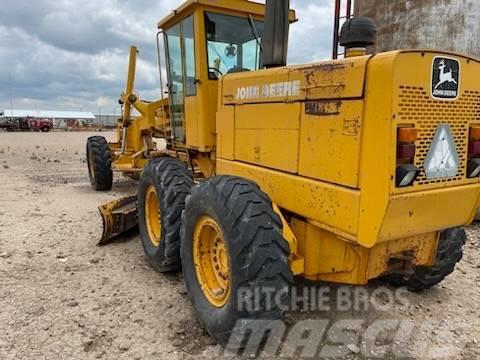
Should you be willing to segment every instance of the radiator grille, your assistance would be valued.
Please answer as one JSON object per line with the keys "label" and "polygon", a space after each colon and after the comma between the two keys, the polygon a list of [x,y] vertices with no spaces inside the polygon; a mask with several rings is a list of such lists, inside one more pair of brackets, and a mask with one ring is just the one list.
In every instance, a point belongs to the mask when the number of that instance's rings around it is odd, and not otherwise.
{"label": "radiator grille", "polygon": [[[416,144],[417,150],[415,158],[415,165],[422,170],[416,181],[416,185],[421,185],[456,182],[465,180],[469,124],[480,120],[480,91],[464,91],[458,99],[454,101],[447,101],[435,100],[431,98],[424,88],[420,87],[406,86],[400,86],[399,101],[399,120],[403,122],[416,124],[418,132],[418,139]],[[449,124],[453,133],[460,161],[460,167],[456,177],[440,179],[427,179],[423,165],[434,137],[437,127],[441,124]]]}

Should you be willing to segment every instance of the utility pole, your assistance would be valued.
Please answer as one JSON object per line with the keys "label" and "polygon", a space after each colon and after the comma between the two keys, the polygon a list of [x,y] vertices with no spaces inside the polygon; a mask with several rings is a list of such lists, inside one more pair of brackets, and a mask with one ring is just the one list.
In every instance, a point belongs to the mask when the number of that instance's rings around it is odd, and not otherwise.
{"label": "utility pole", "polygon": [[13,114],[13,91],[12,78],[12,74],[13,73],[9,72],[9,85],[10,99],[10,103],[11,111]]}

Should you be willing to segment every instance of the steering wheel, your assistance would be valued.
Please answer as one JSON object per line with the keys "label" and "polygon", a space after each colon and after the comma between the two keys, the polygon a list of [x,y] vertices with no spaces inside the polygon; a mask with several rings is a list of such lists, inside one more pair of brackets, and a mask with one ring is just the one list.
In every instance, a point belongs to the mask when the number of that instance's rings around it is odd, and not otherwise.
{"label": "steering wheel", "polygon": [[214,67],[208,67],[209,72],[210,70],[214,70],[212,71],[216,72],[222,76],[224,75],[223,72],[222,72],[216,68]]}

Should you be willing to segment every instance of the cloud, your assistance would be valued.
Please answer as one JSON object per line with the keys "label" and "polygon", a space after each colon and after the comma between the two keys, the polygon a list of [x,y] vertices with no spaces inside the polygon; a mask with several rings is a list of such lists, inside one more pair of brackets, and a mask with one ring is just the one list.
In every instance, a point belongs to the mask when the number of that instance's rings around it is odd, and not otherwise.
{"label": "cloud", "polygon": [[[16,108],[31,108],[98,111],[101,106],[103,113],[113,112],[119,95],[124,87],[130,45],[135,44],[141,49],[137,72],[136,89],[146,99],[158,98],[160,94],[155,40],[156,23],[179,5],[179,0],[152,1],[148,0],[125,1],[119,0],[35,0],[0,0],[0,38],[2,42],[0,49],[0,108],[10,108],[11,97]],[[310,1],[292,0],[292,7],[296,9],[300,21],[291,27],[289,63],[305,63],[330,57],[333,1],[328,0]]]}
{"label": "cloud", "polygon": [[291,30],[289,44],[289,63],[297,64],[311,62],[330,58],[331,54],[333,39],[333,18],[334,8],[333,10],[334,1],[325,0],[317,1],[304,1],[298,0],[292,2],[292,7],[296,8],[300,21],[291,26]]}

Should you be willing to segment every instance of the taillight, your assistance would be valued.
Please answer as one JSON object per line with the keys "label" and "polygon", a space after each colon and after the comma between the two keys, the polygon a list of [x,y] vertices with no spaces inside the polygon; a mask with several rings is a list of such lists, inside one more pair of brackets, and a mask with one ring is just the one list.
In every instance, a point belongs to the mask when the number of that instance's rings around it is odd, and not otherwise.
{"label": "taillight", "polygon": [[480,126],[473,126],[470,128],[469,137],[468,156],[467,175],[468,178],[474,178],[480,176]]}
{"label": "taillight", "polygon": [[397,131],[397,153],[396,184],[397,187],[404,187],[412,185],[415,180],[420,173],[420,169],[414,165],[413,165],[416,149],[415,141],[417,140],[417,130],[413,127],[399,127]]}

